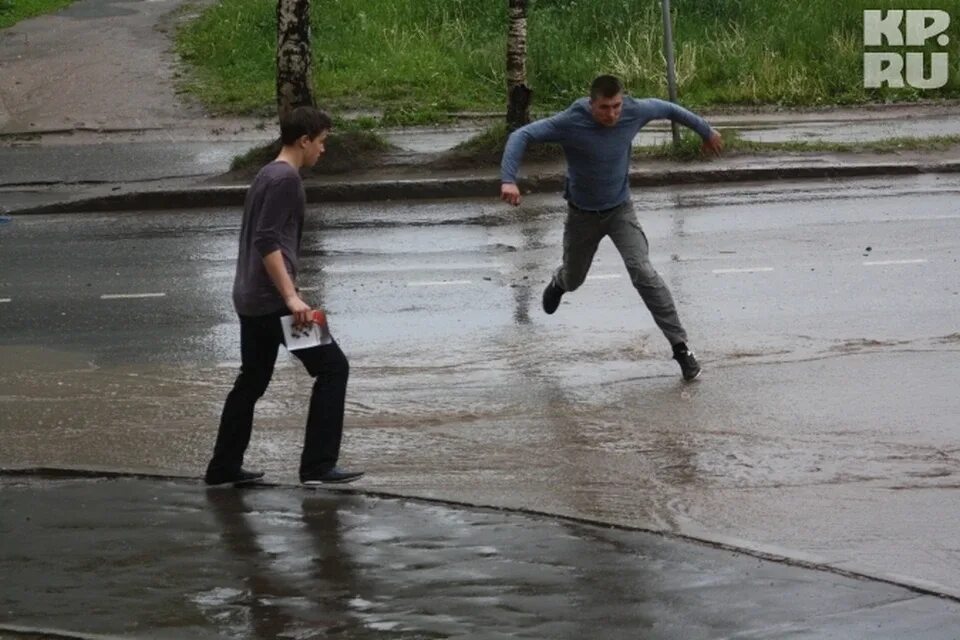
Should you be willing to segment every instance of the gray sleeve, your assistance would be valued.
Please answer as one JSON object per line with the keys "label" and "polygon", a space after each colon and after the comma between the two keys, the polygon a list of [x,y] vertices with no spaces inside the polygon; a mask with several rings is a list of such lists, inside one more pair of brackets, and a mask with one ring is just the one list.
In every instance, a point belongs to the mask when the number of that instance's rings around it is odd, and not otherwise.
{"label": "gray sleeve", "polygon": [[559,142],[563,140],[567,120],[566,111],[551,117],[536,121],[514,131],[507,140],[501,162],[501,182],[506,183],[515,183],[521,160],[528,143],[549,142]]}
{"label": "gray sleeve", "polygon": [[297,179],[293,177],[280,179],[268,185],[266,189],[253,236],[253,243],[258,253],[262,258],[281,248],[281,240],[283,236],[283,231],[299,202],[299,185]]}
{"label": "gray sleeve", "polygon": [[641,100],[637,100],[637,104],[642,110],[647,120],[660,119],[667,119],[681,124],[695,131],[705,140],[709,138],[713,131],[709,124],[701,117],[675,103],[653,98]]}

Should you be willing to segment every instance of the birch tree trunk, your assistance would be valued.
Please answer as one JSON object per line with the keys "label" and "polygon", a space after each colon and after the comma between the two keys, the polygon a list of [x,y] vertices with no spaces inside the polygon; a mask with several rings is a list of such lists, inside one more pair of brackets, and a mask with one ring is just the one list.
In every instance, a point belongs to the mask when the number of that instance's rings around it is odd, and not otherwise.
{"label": "birch tree trunk", "polygon": [[311,86],[310,9],[310,0],[277,0],[277,68],[276,79],[278,114],[281,119],[298,106],[314,106]]}
{"label": "birch tree trunk", "polygon": [[530,122],[529,107],[532,91],[527,87],[526,68],[527,8],[528,0],[508,0],[509,19],[508,28],[506,69],[508,101],[507,108],[507,125],[508,131],[512,131]]}

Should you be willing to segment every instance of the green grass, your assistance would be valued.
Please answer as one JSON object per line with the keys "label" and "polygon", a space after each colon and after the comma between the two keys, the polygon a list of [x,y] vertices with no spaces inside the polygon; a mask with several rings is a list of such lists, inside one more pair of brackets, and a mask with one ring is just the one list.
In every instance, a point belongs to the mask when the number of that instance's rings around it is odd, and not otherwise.
{"label": "green grass", "polygon": [[53,12],[71,4],[73,0],[0,0],[0,29],[7,28],[25,19]]}
{"label": "green grass", "polygon": [[[775,105],[810,106],[960,97],[959,54],[960,0],[673,0],[680,102],[691,108],[720,105]],[[382,109],[384,124],[414,124],[441,121],[449,112],[505,110],[506,1],[498,0],[316,0],[312,4],[313,80],[317,101],[331,110]],[[653,0],[532,0],[528,26],[528,70],[537,112],[559,110],[582,95],[595,74],[608,71],[622,77],[633,95],[666,95],[659,4]],[[275,3],[258,0],[222,0],[178,33],[177,50],[195,69],[186,88],[219,112],[273,114],[274,108]],[[940,8],[951,13],[951,80],[946,88],[928,91],[863,88],[862,10],[868,8]]]}

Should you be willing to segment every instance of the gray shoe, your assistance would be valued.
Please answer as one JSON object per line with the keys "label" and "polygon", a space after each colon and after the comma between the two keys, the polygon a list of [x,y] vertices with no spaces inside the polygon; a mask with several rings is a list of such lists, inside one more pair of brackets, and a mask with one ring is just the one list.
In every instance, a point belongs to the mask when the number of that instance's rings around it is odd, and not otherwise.
{"label": "gray shoe", "polygon": [[674,359],[677,360],[680,366],[684,380],[689,382],[694,380],[701,374],[701,368],[694,354],[691,350],[685,348],[674,352]]}

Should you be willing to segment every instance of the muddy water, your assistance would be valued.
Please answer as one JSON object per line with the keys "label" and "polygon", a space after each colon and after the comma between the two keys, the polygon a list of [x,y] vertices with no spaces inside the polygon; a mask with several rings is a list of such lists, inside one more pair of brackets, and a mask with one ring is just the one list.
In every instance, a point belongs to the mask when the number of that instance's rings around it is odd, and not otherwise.
{"label": "muddy water", "polygon": [[[365,364],[355,358],[342,462],[368,470],[365,488],[486,505],[508,506],[678,532],[906,579],[956,592],[957,551],[941,542],[943,532],[960,523],[952,502],[960,467],[950,416],[960,415],[960,403],[948,392],[957,357],[929,342],[897,347],[868,346],[775,364],[747,359],[715,363],[697,385],[684,385],[672,374],[637,376],[636,368],[650,357],[627,348],[552,366],[537,365],[542,354],[519,354],[503,343],[491,348],[502,357],[468,359],[454,350],[434,362]],[[5,348],[0,371],[3,463],[7,464],[145,470],[198,476],[210,452],[222,400],[235,374],[229,367],[97,367],[80,354]],[[247,460],[274,480],[294,482],[310,379],[286,359],[261,405]]]}
{"label": "muddy water", "polygon": [[[930,175],[891,186],[884,181],[755,185],[644,193],[638,208],[654,250],[652,259],[671,285],[706,370],[700,383],[683,385],[665,343],[625,279],[614,247],[602,244],[591,273],[608,279],[590,281],[548,318],[539,309],[539,288],[555,264],[562,227],[556,202],[541,197],[514,211],[485,202],[332,206],[313,213],[305,235],[305,281],[326,307],[352,367],[343,462],[369,471],[363,486],[377,490],[550,512],[679,532],[813,560],[960,593],[960,553],[947,532],[956,529],[958,377],[956,180]],[[234,261],[236,220],[232,212],[204,212],[188,218],[180,214],[32,218],[8,228],[0,256],[4,304],[0,372],[0,463],[148,469],[197,476],[210,453],[221,404],[237,371],[237,329],[226,297]],[[294,481],[310,381],[285,354],[261,405],[247,461],[276,480]],[[165,292],[165,297],[124,303],[99,300],[98,293]],[[57,331],[37,321],[53,316]]]}

